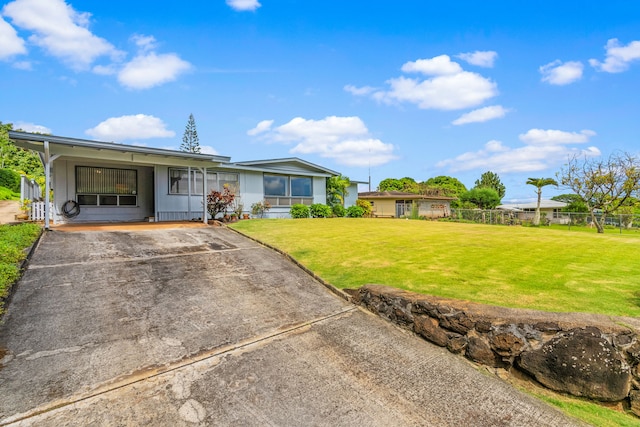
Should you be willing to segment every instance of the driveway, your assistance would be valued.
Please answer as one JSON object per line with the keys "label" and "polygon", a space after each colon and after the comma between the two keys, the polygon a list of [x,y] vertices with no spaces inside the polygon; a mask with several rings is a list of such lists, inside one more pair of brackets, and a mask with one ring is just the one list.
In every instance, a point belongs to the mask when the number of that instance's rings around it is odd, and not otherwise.
{"label": "driveway", "polygon": [[343,300],[281,255],[227,229],[200,225],[190,228],[50,232],[45,233],[19,286],[0,329],[0,425],[30,426],[142,425],[335,426],[568,426],[577,424],[548,406],[517,391],[494,376],[483,374],[463,359],[426,342]]}

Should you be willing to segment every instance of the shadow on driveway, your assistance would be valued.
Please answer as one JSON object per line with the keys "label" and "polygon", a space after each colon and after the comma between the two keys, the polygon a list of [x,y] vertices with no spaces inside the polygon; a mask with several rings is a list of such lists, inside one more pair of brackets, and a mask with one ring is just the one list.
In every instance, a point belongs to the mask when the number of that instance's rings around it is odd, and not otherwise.
{"label": "shadow on driveway", "polygon": [[21,282],[0,328],[0,354],[4,353],[0,374],[0,424],[40,425],[191,425],[296,426],[307,425],[354,426],[430,425],[447,426],[567,426],[575,423],[553,409],[517,391],[497,378],[482,374],[464,360],[426,342],[339,298],[281,255],[227,229],[203,226],[190,228],[49,232],[45,233]]}

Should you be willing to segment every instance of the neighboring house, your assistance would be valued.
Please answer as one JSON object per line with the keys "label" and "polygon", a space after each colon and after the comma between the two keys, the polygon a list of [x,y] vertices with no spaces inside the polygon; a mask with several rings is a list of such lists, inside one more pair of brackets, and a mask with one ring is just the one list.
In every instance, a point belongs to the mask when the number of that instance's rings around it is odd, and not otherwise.
{"label": "neighboring house", "polygon": [[451,197],[437,196],[427,196],[418,194],[395,191],[387,191],[385,192],[362,192],[358,194],[358,198],[370,202],[372,206],[372,215],[375,217],[407,217],[411,215],[414,204],[418,206],[418,217],[435,218],[447,217],[451,214],[450,202],[456,199]]}
{"label": "neighboring house", "polygon": [[[519,220],[532,220],[534,216],[537,205],[537,202],[529,202],[527,203],[517,203],[505,204],[497,206],[496,209],[513,212]],[[540,209],[541,217],[543,216],[550,221],[559,220],[562,218],[561,211],[568,205],[565,203],[552,200],[541,200]]]}
{"label": "neighboring house", "polygon": [[[277,159],[233,163],[225,156],[192,153],[22,132],[9,131],[9,138],[19,147],[39,152],[45,168],[46,187],[53,190],[53,210],[46,212],[45,226],[49,227],[49,220],[56,222],[111,222],[134,221],[207,220],[206,195],[212,190],[221,190],[225,185],[233,190],[245,213],[250,213],[252,203],[267,201],[272,206],[264,217],[288,217],[291,204],[326,203],[326,179],[339,173],[297,158]],[[68,217],[78,208],[80,213],[72,218]]]}

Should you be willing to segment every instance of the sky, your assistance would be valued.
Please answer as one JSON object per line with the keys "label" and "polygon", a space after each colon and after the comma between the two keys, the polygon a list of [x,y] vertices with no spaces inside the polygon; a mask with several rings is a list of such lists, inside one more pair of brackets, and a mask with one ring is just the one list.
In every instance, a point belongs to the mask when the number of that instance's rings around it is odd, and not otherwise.
{"label": "sky", "polygon": [[[298,157],[367,183],[370,176],[372,191],[385,178],[411,177],[420,182],[439,175],[455,176],[470,189],[485,171],[496,172],[506,187],[505,203],[534,201],[537,189],[525,183],[528,178],[554,178],[571,155],[597,159],[619,152],[640,153],[640,3],[626,0],[503,1],[349,0],[193,0],[188,2],[55,0],[0,0],[0,121],[26,131],[152,147],[179,149],[189,116],[193,113],[202,151],[231,157],[235,161]],[[545,197],[569,192],[564,188],[544,187]]]}

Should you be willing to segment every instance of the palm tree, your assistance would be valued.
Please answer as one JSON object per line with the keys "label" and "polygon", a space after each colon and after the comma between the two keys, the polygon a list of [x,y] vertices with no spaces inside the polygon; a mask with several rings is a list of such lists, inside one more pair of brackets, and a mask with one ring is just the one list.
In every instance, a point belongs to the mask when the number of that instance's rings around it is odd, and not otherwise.
{"label": "palm tree", "polygon": [[549,185],[559,186],[558,185],[557,181],[552,178],[527,178],[526,184],[535,186],[537,189],[537,205],[533,221],[533,225],[538,226],[540,222],[540,207],[541,201],[542,187]]}

